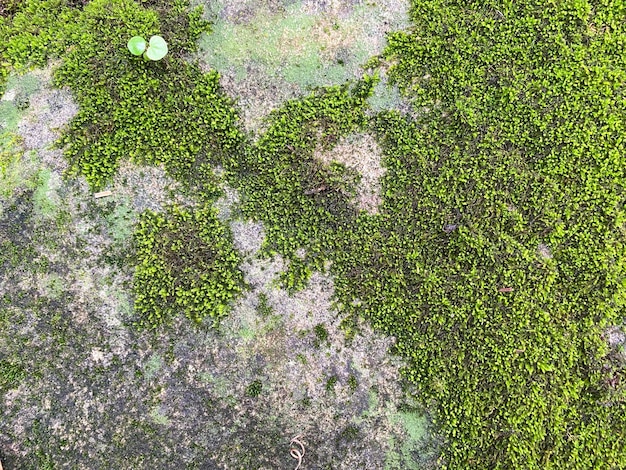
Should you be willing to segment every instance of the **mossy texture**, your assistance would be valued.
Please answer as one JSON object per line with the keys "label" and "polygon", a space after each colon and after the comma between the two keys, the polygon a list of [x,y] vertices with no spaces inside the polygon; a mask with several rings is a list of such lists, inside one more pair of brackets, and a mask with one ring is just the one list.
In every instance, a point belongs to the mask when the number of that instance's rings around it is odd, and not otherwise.
{"label": "mossy texture", "polygon": [[359,245],[367,255],[354,265],[350,293],[366,300],[366,314],[374,323],[398,338],[397,351],[410,359],[407,375],[437,408],[437,420],[449,442],[444,454],[447,468],[618,468],[625,465],[624,386],[617,384],[625,369],[613,367],[603,333],[607,327],[624,322],[624,167],[622,134],[624,57],[618,44],[623,38],[623,8],[617,1],[593,6],[587,2],[528,2],[498,6],[445,0],[412,3],[413,32],[392,34],[384,59],[392,63],[389,76],[409,98],[420,117],[413,123],[393,113],[379,115],[374,124],[386,156],[384,216],[370,229],[382,234]]}
{"label": "mossy texture", "polygon": [[238,268],[239,257],[233,248],[227,229],[217,219],[215,210],[209,207],[190,210],[173,206],[166,215],[145,211],[134,234],[137,247],[137,266],[135,271],[134,288],[136,297],[135,310],[143,316],[147,324],[156,325],[168,320],[180,310],[193,321],[201,322],[207,315],[217,320],[226,314],[228,304],[241,289],[243,277]]}
{"label": "mossy texture", "polygon": [[[82,107],[62,141],[73,175],[84,175],[93,189],[106,186],[124,158],[162,166],[180,183],[191,203],[144,214],[135,233],[138,265],[135,274],[136,310],[154,326],[182,312],[199,323],[206,315],[221,319],[240,288],[240,263],[224,225],[211,205],[221,191],[213,167],[221,167],[220,177],[241,193],[241,214],[264,223],[266,236],[261,255],[283,256],[285,268],[280,280],[295,297],[321,271],[333,273],[337,300],[349,325],[359,316],[396,340],[393,350],[406,359],[405,375],[417,400],[431,408],[445,443],[439,464],[444,468],[622,468],[626,466],[626,371],[610,333],[623,324],[626,304],[624,114],[626,11],[620,1],[592,4],[586,0],[492,4],[440,0],[412,1],[412,29],[391,34],[386,51],[368,64],[386,74],[414,108],[406,117],[394,111],[371,112],[369,105],[378,81],[375,74],[340,86],[327,87],[287,102],[268,116],[265,129],[253,143],[240,128],[236,107],[219,89],[219,77],[181,60],[207,25],[182,2],[94,0],[80,10],[61,0],[25,1],[9,19],[0,19],[0,56],[15,70],[62,54],[55,83],[71,87]],[[300,71],[317,69],[321,49],[302,47],[292,54],[277,49],[285,44],[301,44],[311,21],[294,10],[274,32],[263,19],[268,49],[254,48],[258,35],[251,26],[217,26],[212,40],[227,47],[214,53],[218,63],[243,69],[242,54],[280,69],[284,79],[310,85]],[[356,179],[343,165],[326,166],[314,157],[355,132],[374,136],[383,154],[382,199],[377,215],[360,212],[353,202]],[[127,54],[124,41],[134,34],[162,34],[172,45],[172,54],[160,63],[146,63]],[[225,465],[235,465],[226,455],[231,448],[245,468],[270,457],[236,453],[244,439],[238,435],[220,447]],[[328,370],[318,381],[332,396],[349,387],[347,374]],[[248,376],[238,395],[262,401],[266,394],[265,379]],[[49,181],[43,172],[31,202],[44,215],[59,216],[43,202]],[[280,425],[269,413],[251,424],[277,442]],[[404,415],[408,443],[419,441],[420,420]],[[152,402],[152,425],[168,426],[168,416]],[[345,422],[343,441],[359,439],[361,427]],[[245,344],[254,344],[262,336],[237,326]],[[395,447],[405,462],[416,462],[409,444]],[[246,395],[247,387],[259,381],[264,387]],[[374,409],[380,401],[372,390]],[[10,254],[6,266],[18,259]]]}

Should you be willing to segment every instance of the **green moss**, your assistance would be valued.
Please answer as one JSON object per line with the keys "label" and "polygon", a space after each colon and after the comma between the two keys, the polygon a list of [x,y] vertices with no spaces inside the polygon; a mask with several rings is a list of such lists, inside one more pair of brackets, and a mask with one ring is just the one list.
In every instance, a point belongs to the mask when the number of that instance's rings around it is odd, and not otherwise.
{"label": "green moss", "polygon": [[323,344],[328,342],[328,331],[325,326],[324,324],[318,324],[314,327],[315,341],[315,347],[319,347]]}
{"label": "green moss", "polygon": [[248,385],[246,389],[246,396],[253,398],[254,398],[258,397],[261,393],[263,388],[263,383],[259,380],[255,380]]}
{"label": "green moss", "polygon": [[[415,108],[415,121],[387,111],[369,119],[366,112],[376,80],[368,76],[356,84],[324,89],[288,103],[268,117],[266,132],[254,143],[245,139],[231,102],[220,93],[217,74],[206,75],[179,60],[203,26],[177,1],[170,9],[158,0],[159,15],[127,0],[93,0],[80,12],[59,1],[25,1],[11,21],[0,21],[0,56],[15,69],[65,53],[55,83],[72,87],[82,109],[62,142],[74,173],[84,175],[93,187],[105,185],[123,157],[163,166],[202,204],[196,209],[175,208],[164,214],[146,213],[137,231],[136,309],[151,324],[159,324],[183,309],[193,320],[224,315],[242,280],[227,233],[207,206],[219,192],[211,164],[223,166],[228,183],[241,192],[244,215],[262,220],[267,230],[266,254],[279,253],[291,261],[284,283],[291,291],[304,286],[312,270],[322,270],[330,259],[338,297],[348,318],[363,315],[376,328],[396,338],[395,351],[406,359],[405,377],[418,389],[421,401],[434,405],[436,422],[447,442],[443,458],[449,468],[620,468],[625,466],[626,415],[623,385],[614,379],[624,374],[624,364],[607,368],[609,350],[602,338],[603,329],[622,322],[625,303],[624,220],[624,84],[626,65],[622,47],[626,12],[621,3],[557,2],[533,1],[496,6],[451,0],[414,1],[412,30],[393,33],[381,61],[390,63],[389,76]],[[374,133],[384,152],[384,201],[378,216],[359,215],[350,202],[350,176],[317,163],[313,151],[331,148],[343,135],[366,129]],[[243,71],[243,53],[276,67],[280,63],[288,79],[304,85],[319,64],[314,46],[281,55],[277,38],[282,34],[296,42],[306,39],[297,25],[305,21],[294,11],[279,28],[261,27],[271,48],[255,48],[259,36],[247,27],[218,26],[212,39],[230,52],[216,58]],[[173,46],[170,58],[156,65],[134,60],[123,47],[128,35],[161,32]],[[419,420],[408,421],[409,436],[419,436]],[[14,109],[4,108],[6,119],[15,121]],[[338,379],[329,377],[325,386],[332,391]],[[296,255],[304,247],[305,259]]]}
{"label": "green moss", "polygon": [[[312,269],[323,270],[324,258],[337,249],[336,238],[344,228],[354,223],[356,211],[350,204],[350,193],[345,190],[346,185],[333,170],[325,167],[315,160],[313,154],[315,147],[332,147],[341,137],[365,126],[366,118],[364,112],[365,102],[375,82],[367,78],[353,86],[334,87],[317,91],[304,99],[289,101],[279,110],[270,115],[267,132],[239,158],[225,160],[224,165],[232,171],[228,175],[230,184],[244,193],[242,212],[250,217],[262,220],[268,233],[266,252],[277,252],[290,259],[289,268],[281,279],[289,290],[296,290],[305,286]],[[301,247],[306,247],[306,256],[304,260],[297,254]]]}
{"label": "green moss", "polygon": [[355,376],[351,374],[348,379],[348,386],[351,392],[354,393],[356,390],[358,386],[358,381],[356,377],[357,376]]}
{"label": "green moss", "polygon": [[66,50],[79,32],[80,25],[78,21],[79,14],[77,10],[69,8],[67,0],[46,0],[40,1],[24,0],[20,2],[18,10],[10,21],[0,21],[0,55],[3,59],[1,66],[6,72],[8,64],[16,69],[23,69],[28,66],[44,66],[48,58],[57,57]]}
{"label": "green moss", "polygon": [[259,314],[262,318],[268,318],[272,315],[274,310],[269,303],[267,295],[264,293],[260,293],[258,297],[258,305],[257,310]]}
{"label": "green moss", "polygon": [[229,233],[217,218],[216,210],[210,207],[189,210],[173,205],[165,215],[148,211],[143,214],[136,230],[135,239],[137,246],[137,265],[134,278],[135,308],[145,323],[154,326],[169,320],[178,312],[184,312],[187,317],[198,323],[208,316],[216,320],[225,315],[230,301],[240,292],[243,281],[242,273],[238,269],[239,257],[232,245]]}
{"label": "green moss", "polygon": [[360,433],[360,432],[359,428],[355,425],[348,425],[343,429],[339,435],[339,439],[342,440],[349,442],[355,441],[358,437]]}
{"label": "green moss", "polygon": [[22,380],[26,377],[27,373],[23,367],[15,363],[4,360],[0,360],[0,393],[17,387]]}
{"label": "green moss", "polygon": [[286,271],[281,274],[279,279],[281,284],[288,292],[293,293],[306,287],[311,274],[310,265],[297,257],[293,257],[290,261],[290,263]]}
{"label": "green moss", "polygon": [[328,377],[326,381],[325,388],[327,392],[333,392],[338,381],[337,377],[333,375],[333,376]]}
{"label": "green moss", "polygon": [[[186,3],[179,1],[167,4],[161,17],[130,0],[95,0],[87,4],[83,10],[71,9],[64,0],[35,1],[24,0],[24,6],[11,23],[0,29],[0,38],[7,38],[0,49],[0,53],[14,69],[21,69],[30,64],[43,65],[47,59],[64,52],[63,62],[54,75],[56,85],[71,87],[80,105],[80,111],[70,126],[69,133],[58,144],[64,147],[73,174],[83,174],[94,188],[102,187],[114,172],[121,157],[165,165],[168,170],[193,186],[211,187],[215,196],[215,179],[207,165],[195,159],[200,152],[204,158],[225,149],[228,139],[207,139],[211,134],[229,132],[231,144],[238,139],[229,123],[235,119],[224,98],[216,93],[217,81],[215,76],[203,77],[197,68],[182,62],[180,56],[194,48],[194,37],[208,27],[199,18],[199,13],[185,8]],[[172,51],[167,59],[158,63],[147,63],[130,55],[125,47],[128,38],[137,34],[149,35],[158,33],[166,37]],[[184,134],[188,140],[172,147],[171,142]],[[194,178],[187,173],[193,169]],[[203,171],[203,178],[195,178]],[[120,130],[111,134],[110,129]]]}
{"label": "green moss", "polygon": [[[397,338],[395,350],[411,361],[405,372],[427,402],[436,403],[436,420],[449,444],[443,452],[448,468],[592,468],[599,466],[624,466],[626,455],[618,443],[626,433],[626,420],[615,419],[624,407],[610,397],[624,393],[607,387],[602,364],[606,362],[606,347],[600,339],[603,327],[623,322],[624,283],[622,219],[624,187],[623,143],[614,137],[620,132],[624,110],[622,85],[624,59],[612,42],[626,33],[614,20],[624,12],[616,3],[593,9],[588,2],[550,4],[541,1],[494,7],[477,2],[435,1],[413,2],[414,33],[393,33],[384,58],[395,63],[388,75],[412,102],[420,117],[413,123],[393,113],[379,114],[374,125],[386,157],[385,200],[381,218],[362,226],[367,232],[352,241],[360,249],[342,270],[353,278],[346,285],[345,300],[356,296],[364,302],[359,308],[374,325]],[[598,24],[612,25],[611,40]],[[540,254],[542,245],[550,246],[550,255]]]}

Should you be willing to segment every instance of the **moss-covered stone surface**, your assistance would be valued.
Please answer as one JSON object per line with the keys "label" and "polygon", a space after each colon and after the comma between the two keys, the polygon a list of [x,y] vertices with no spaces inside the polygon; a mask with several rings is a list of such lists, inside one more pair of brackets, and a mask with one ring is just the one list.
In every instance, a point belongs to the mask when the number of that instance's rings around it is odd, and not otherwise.
{"label": "moss-covered stone surface", "polygon": [[[241,258],[239,274],[245,279],[244,288],[218,326],[209,318],[197,325],[181,315],[170,320],[166,327],[153,330],[140,326],[142,316],[134,312],[133,277],[136,245],[132,236],[144,210],[166,214],[168,204],[193,205],[193,201],[180,195],[180,186],[158,168],[123,163],[108,187],[112,194],[98,199],[82,179],[63,176],[67,166],[61,151],[50,147],[78,108],[67,90],[57,90],[51,86],[49,69],[10,79],[4,101],[8,117],[4,133],[16,136],[3,176],[6,180],[0,223],[0,355],[2,419],[0,423],[0,458],[5,469],[78,468],[191,468],[208,469],[295,468],[296,460],[290,456],[290,440],[298,435],[306,450],[305,468],[419,468],[422,463],[434,461],[437,446],[428,433],[428,419],[417,404],[409,401],[401,386],[400,361],[389,356],[390,340],[374,333],[364,322],[354,326],[351,335],[341,325],[341,314],[332,306],[333,280],[328,275],[314,274],[304,289],[292,295],[282,288],[281,276],[290,262],[258,254],[266,235],[262,224],[242,220],[239,195],[224,185],[225,196],[214,202],[220,222],[232,232],[232,245]],[[405,407],[427,427],[417,436],[402,419]],[[12,98],[28,85],[28,106],[18,110]],[[320,326],[326,335],[319,340]]]}
{"label": "moss-covered stone surface", "polygon": [[[626,468],[626,272],[624,106],[626,11],[621,1],[592,2],[585,0],[501,2],[442,0],[382,1],[22,0],[5,3],[0,10],[0,460],[5,468],[396,469],[430,468],[617,469]],[[147,61],[128,53],[127,40],[134,35],[165,37],[170,51],[161,61]]]}

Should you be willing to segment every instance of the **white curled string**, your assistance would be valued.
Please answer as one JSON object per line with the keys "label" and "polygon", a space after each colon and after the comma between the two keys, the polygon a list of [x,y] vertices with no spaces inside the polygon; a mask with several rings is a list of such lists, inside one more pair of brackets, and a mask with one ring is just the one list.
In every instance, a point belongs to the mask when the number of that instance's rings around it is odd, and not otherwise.
{"label": "white curled string", "polygon": [[294,447],[290,447],[290,456],[293,458],[298,460],[298,464],[295,470],[297,470],[300,468],[305,452],[305,448],[302,442],[299,440],[303,435],[297,435],[290,441],[290,445],[295,444],[300,445],[301,451]]}

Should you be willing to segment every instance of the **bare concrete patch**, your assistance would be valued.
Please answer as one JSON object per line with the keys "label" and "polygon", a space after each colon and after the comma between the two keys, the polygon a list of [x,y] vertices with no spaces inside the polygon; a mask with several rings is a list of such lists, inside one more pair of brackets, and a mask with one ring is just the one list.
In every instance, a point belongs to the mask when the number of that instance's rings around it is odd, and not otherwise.
{"label": "bare concrete patch", "polygon": [[553,255],[551,250],[549,246],[543,243],[540,243],[537,248],[537,251],[540,256],[545,259],[552,259]]}
{"label": "bare concrete patch", "polygon": [[612,347],[616,347],[621,345],[626,344],[626,333],[621,329],[617,327],[614,327],[607,330],[606,334],[608,343]]}
{"label": "bare concrete patch", "polygon": [[609,328],[604,331],[604,337],[610,348],[613,356],[619,361],[626,364],[626,325],[621,326],[623,327],[615,326]]}
{"label": "bare concrete patch", "polygon": [[206,17],[214,22],[213,32],[200,40],[200,49],[196,56],[205,70],[215,69],[220,72],[225,90],[240,103],[246,128],[255,132],[262,128],[263,117],[286,100],[305,95],[312,87],[340,85],[346,81],[360,78],[364,72],[362,65],[371,57],[380,53],[384,47],[386,33],[405,27],[408,23],[408,2],[404,0],[386,0],[374,2],[347,0],[316,1],[312,0],[223,0],[215,2],[197,0],[195,4],[204,5]]}
{"label": "bare concrete patch", "polygon": [[[245,76],[238,78],[235,69],[231,67],[220,71],[221,76],[220,83],[228,95],[236,101],[241,111],[241,117],[245,128],[250,131],[260,132],[263,128],[263,121],[272,110],[279,108],[283,102],[301,96],[302,90],[297,86],[279,78],[268,80],[262,67],[252,62],[246,68]],[[204,66],[204,70],[208,71],[211,67]]]}
{"label": "bare concrete patch", "polygon": [[121,161],[112,183],[111,190],[115,199],[125,199],[131,202],[134,211],[140,213],[146,210],[161,211],[167,202],[171,201],[173,194],[180,185],[174,181],[166,174],[165,170],[161,167],[137,165],[127,161]]}
{"label": "bare concrete patch", "polygon": [[[62,173],[67,167],[67,163],[61,156],[63,151],[50,148],[58,137],[60,130],[78,113],[78,108],[73,99],[71,93],[68,89],[54,89],[48,86],[43,86],[41,90],[33,94],[29,100],[27,113],[18,125],[18,133],[22,137],[25,150],[36,150],[43,163],[50,169]],[[52,65],[48,68],[31,72],[43,83],[49,83],[51,79]]]}
{"label": "bare concrete patch", "polygon": [[233,234],[235,247],[244,255],[249,255],[257,252],[261,247],[265,238],[264,228],[262,224],[258,222],[246,222],[239,220],[234,220],[231,224],[231,229]]}
{"label": "bare concrete patch", "polygon": [[359,209],[372,213],[377,213],[382,200],[381,195],[381,180],[385,173],[385,169],[381,166],[382,153],[375,139],[370,134],[356,134],[341,139],[338,144],[330,150],[322,151],[316,150],[314,157],[326,165],[336,162],[340,163],[358,172],[362,176],[357,192],[356,203]]}

